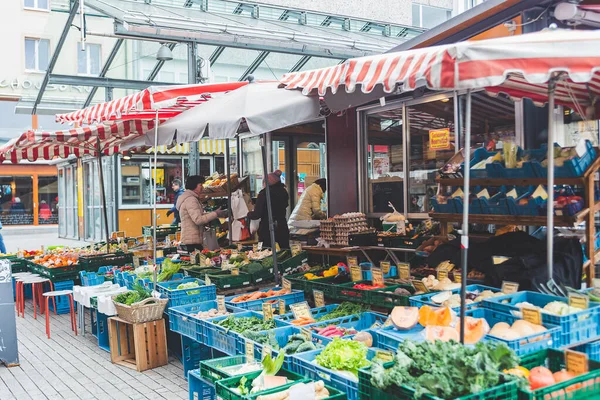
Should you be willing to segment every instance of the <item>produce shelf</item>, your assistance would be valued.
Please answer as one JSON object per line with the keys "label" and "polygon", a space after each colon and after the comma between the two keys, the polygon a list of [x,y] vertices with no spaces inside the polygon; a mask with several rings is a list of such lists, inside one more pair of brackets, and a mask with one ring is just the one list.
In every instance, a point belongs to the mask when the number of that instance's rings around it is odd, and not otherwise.
{"label": "produce shelf", "polygon": [[[547,216],[502,215],[476,214],[469,214],[469,223],[482,224],[508,224],[515,225],[538,226],[547,226]],[[574,227],[586,221],[585,217],[589,214],[590,208],[585,208],[573,216],[554,216],[554,225],[564,227]],[[437,213],[433,212],[428,214],[432,218],[441,222],[462,222],[462,214]]]}

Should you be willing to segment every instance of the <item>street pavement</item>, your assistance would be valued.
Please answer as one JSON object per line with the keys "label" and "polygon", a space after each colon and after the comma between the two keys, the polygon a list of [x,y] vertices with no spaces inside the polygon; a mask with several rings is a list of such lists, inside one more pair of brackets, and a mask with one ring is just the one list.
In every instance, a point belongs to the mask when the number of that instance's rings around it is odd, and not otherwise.
{"label": "street pavement", "polygon": [[74,247],[89,245],[87,242],[69,239],[58,238],[58,225],[44,226],[10,226],[4,225],[0,232],[3,237],[8,253],[16,253],[19,249],[26,250],[38,249],[42,246],[58,246],[60,245]]}

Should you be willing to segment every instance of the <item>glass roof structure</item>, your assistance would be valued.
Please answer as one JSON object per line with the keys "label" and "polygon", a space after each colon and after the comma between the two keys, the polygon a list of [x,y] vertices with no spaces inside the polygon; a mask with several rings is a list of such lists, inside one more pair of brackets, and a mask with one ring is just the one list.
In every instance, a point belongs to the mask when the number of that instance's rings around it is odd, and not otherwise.
{"label": "glass roof structure", "polygon": [[[88,96],[63,106],[75,109],[112,98],[120,97],[154,84],[176,84],[198,82],[220,82],[246,80],[250,74],[260,80],[278,80],[285,73],[332,66],[349,58],[382,53],[422,33],[422,28],[390,24],[342,15],[334,15],[293,8],[225,0],[85,0],[86,28],[87,37],[100,36],[112,42],[112,51],[104,60],[99,76],[77,76],[64,69],[64,63],[51,62],[37,99],[20,105],[20,109],[36,112],[39,104],[51,103],[51,97],[43,99],[48,85],[74,85],[87,87]],[[80,31],[68,28],[79,23],[79,0],[53,0],[53,11],[69,12],[62,39],[81,36]],[[113,31],[99,32],[88,20],[98,17],[113,19]],[[156,61],[156,54],[162,43],[173,51],[173,61]],[[61,54],[62,45],[60,40],[52,54],[52,59],[70,58],[70,53]]]}

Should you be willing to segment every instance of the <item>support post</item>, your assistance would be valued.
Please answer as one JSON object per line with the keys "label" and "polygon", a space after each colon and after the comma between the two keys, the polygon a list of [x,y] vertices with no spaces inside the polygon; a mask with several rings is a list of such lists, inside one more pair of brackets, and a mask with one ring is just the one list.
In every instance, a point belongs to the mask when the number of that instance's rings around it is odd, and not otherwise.
{"label": "support post", "polygon": [[270,188],[268,182],[268,169],[267,158],[266,141],[267,135],[263,133],[261,141],[262,156],[263,166],[263,171],[265,186],[265,191],[267,203],[267,209],[269,228],[270,235],[272,247],[273,261],[273,271],[276,285],[279,285],[280,280],[277,262],[277,253],[275,237],[273,216],[272,213],[272,207],[270,193]]}
{"label": "support post", "polygon": [[464,186],[463,217],[461,241],[461,273],[462,277],[461,282],[461,295],[460,318],[460,342],[464,344],[465,320],[466,298],[466,289],[468,260],[469,234],[469,208],[470,186],[470,163],[471,129],[471,90],[469,89],[466,94],[465,119],[465,141],[464,150],[465,154],[464,169]]}
{"label": "support post", "polygon": [[154,158],[153,163],[154,163],[153,186],[153,192],[152,197],[153,201],[153,254],[154,266],[153,277],[154,291],[158,290],[157,289],[157,256],[156,258],[157,250],[157,216],[156,193],[156,182],[158,174],[157,173],[158,132],[159,119],[158,114],[158,108],[156,111],[154,133]]}
{"label": "support post", "polygon": [[[188,84],[197,84],[197,45],[194,41],[187,44],[188,54]],[[196,175],[200,174],[200,157],[198,143],[192,143],[189,154],[188,161],[189,170],[188,174],[189,176]]]}
{"label": "support post", "polygon": [[102,204],[103,216],[105,228],[106,241],[107,245],[107,253],[111,252],[110,251],[109,239],[110,239],[109,231],[107,210],[103,172],[102,159],[102,151],[100,139],[101,138],[97,137],[97,150],[96,148],[99,175],[100,185],[100,192]]}
{"label": "support post", "polygon": [[232,235],[232,230],[233,216],[231,204],[231,190],[232,192],[230,174],[231,176],[230,165],[230,156],[229,139],[225,139],[225,174],[227,178],[228,207],[228,214],[229,212],[228,221],[228,227],[229,245],[233,244]]}
{"label": "support post", "polygon": [[553,240],[554,218],[554,163],[554,119],[555,95],[556,82],[555,78],[550,78],[548,85],[548,121],[547,164],[547,176],[548,180],[547,185],[547,192],[548,196],[547,203],[547,249],[547,262],[548,280],[553,280]]}

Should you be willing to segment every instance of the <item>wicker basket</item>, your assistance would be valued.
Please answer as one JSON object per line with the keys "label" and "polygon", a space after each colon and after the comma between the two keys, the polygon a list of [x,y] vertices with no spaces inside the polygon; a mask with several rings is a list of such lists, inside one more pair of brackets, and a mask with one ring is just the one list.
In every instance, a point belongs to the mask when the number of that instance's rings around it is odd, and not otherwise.
{"label": "wicker basket", "polygon": [[131,306],[115,302],[113,296],[113,302],[119,318],[131,323],[142,323],[162,319],[164,310],[168,302],[168,299],[157,299],[152,297],[133,304]]}

